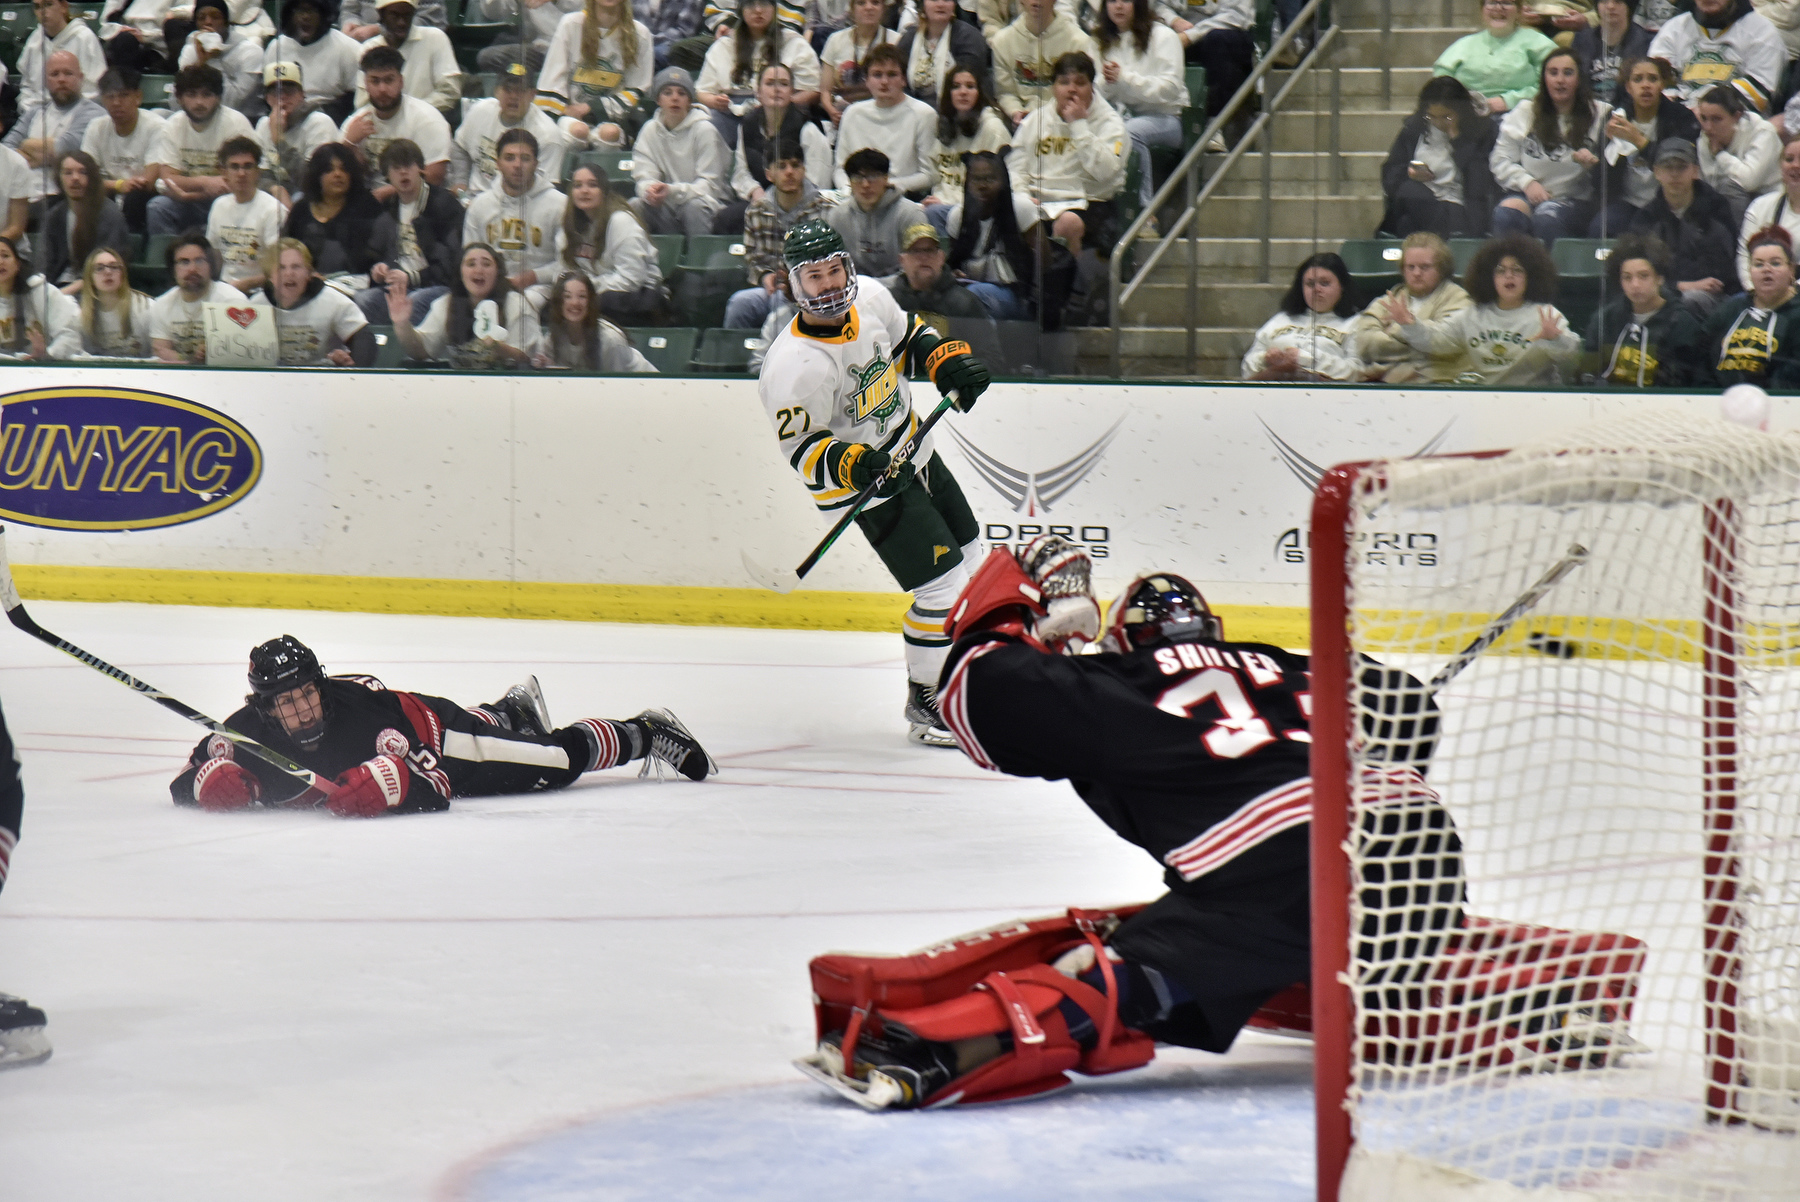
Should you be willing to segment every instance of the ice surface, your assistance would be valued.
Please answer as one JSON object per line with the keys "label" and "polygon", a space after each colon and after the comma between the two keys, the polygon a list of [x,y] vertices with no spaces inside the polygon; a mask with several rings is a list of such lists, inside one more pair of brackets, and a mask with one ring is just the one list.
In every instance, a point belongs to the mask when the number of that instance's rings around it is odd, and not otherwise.
{"label": "ice surface", "polygon": [[708,744],[724,774],[706,783],[640,781],[632,768],[594,775],[566,792],[458,803],[450,813],[362,823],[309,814],[208,815],[171,806],[165,787],[202,731],[72,660],[9,630],[0,632],[0,696],[23,760],[27,797],[23,835],[0,906],[0,987],[47,1009],[57,1053],[43,1066],[0,1073],[0,1197],[7,1202],[242,1202],[694,1198],[1194,1198],[1233,1202],[1299,1202],[1312,1194],[1307,1050],[1248,1038],[1227,1058],[1172,1051],[1143,1073],[1087,1083],[1043,1102],[985,1110],[870,1116],[815,1091],[787,1063],[813,1040],[805,961],[826,949],[899,952],[1008,917],[1148,898],[1161,891],[1156,863],[1112,835],[1064,785],[983,774],[959,755],[906,743],[899,637],[169,607],[35,603],[42,624],[218,718],[240,704],[247,648],[284,631],[311,643],[330,671],[370,671],[394,685],[478,703],[536,671],[558,722],[669,706]]}

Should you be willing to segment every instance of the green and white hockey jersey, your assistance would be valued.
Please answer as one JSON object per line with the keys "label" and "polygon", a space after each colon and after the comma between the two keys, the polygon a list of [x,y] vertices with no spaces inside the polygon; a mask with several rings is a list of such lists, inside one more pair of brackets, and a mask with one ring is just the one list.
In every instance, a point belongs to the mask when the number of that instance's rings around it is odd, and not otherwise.
{"label": "green and white hockey jersey", "polygon": [[[847,507],[857,494],[849,484],[850,448],[860,443],[889,452],[915,431],[920,421],[912,409],[906,359],[913,332],[925,323],[901,309],[884,285],[872,277],[859,276],[857,298],[842,329],[830,338],[803,332],[796,316],[768,347],[759,378],[759,391],[788,461],[800,475],[821,511]],[[923,467],[934,453],[929,435],[910,462]],[[875,496],[865,508],[865,513],[889,499]]]}

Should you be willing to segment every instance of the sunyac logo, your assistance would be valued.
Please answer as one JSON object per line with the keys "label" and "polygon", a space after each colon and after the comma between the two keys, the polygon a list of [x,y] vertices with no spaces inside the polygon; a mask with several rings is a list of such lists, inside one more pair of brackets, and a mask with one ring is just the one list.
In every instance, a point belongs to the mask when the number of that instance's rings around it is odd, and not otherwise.
{"label": "sunyac logo", "polygon": [[48,528],[105,531],[144,529],[186,523],[223,510],[245,497],[260,479],[263,455],[251,434],[231,418],[208,407],[174,397],[132,389],[102,388],[53,388],[0,396],[0,519]]}

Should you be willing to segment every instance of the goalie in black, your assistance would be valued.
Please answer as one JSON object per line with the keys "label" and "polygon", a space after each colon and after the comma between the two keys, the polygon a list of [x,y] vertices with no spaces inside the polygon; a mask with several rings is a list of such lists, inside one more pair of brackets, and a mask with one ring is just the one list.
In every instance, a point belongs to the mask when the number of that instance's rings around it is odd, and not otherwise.
{"label": "goalie in black", "polygon": [[[1115,604],[1101,654],[1059,654],[1101,636],[1088,556],[1061,538],[1044,535],[1017,560],[1007,549],[991,552],[953,607],[945,626],[955,640],[939,687],[943,718],[964,751],[983,768],[1068,781],[1099,818],[1165,865],[1168,893],[1112,925],[1082,927],[1086,937],[1047,963],[980,976],[976,963],[1011,935],[969,941],[970,977],[980,987],[931,1006],[873,1007],[847,1031],[822,1030],[821,1048],[801,1067],[868,1105],[873,1080],[884,1105],[917,1106],[1021,1096],[1063,1083],[1062,1069],[1107,1073],[1148,1061],[1153,1040],[1223,1053],[1259,1006],[1311,975],[1309,835],[1311,808],[1309,659],[1268,644],[1227,641],[1222,623],[1191,583],[1169,572],[1134,580]],[[1365,731],[1387,763],[1371,771],[1383,805],[1364,837],[1394,847],[1387,871],[1366,878],[1363,958],[1427,957],[1462,920],[1461,848],[1448,815],[1420,774],[1436,731],[1436,710],[1423,683],[1372,664],[1362,676]]]}
{"label": "goalie in black", "polygon": [[[510,689],[500,700],[470,708],[440,697],[390,690],[371,675],[326,676],[313,652],[298,640],[286,635],[257,646],[250,654],[248,703],[224,724],[338,785],[323,802],[340,817],[447,809],[452,797],[495,795],[565,787],[583,774],[642,759],[645,771],[664,765],[697,782],[719,769],[691,733],[667,710],[649,709],[628,720],[583,719],[559,729],[553,726],[535,676]],[[231,740],[217,733],[202,741],[170,789],[175,802],[215,810],[318,804],[318,793],[255,755],[238,756]]]}

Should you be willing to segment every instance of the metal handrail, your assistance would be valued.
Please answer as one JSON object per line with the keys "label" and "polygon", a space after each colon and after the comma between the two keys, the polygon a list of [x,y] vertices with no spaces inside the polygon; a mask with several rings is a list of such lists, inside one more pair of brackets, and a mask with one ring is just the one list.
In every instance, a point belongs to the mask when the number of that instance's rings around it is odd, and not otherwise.
{"label": "metal handrail", "polygon": [[[1211,121],[1168,178],[1116,244],[1108,264],[1111,328],[1110,370],[1115,379],[1122,373],[1122,310],[1177,238],[1195,222],[1200,208],[1212,195],[1230,170],[1268,126],[1295,85],[1333,45],[1342,31],[1335,18],[1293,70],[1292,74],[1201,188],[1198,181],[1200,163],[1208,143],[1233,119],[1273,68],[1275,61],[1329,0],[1309,0],[1229,101]],[[1126,286],[1121,281],[1128,249],[1159,210],[1184,183],[1188,192],[1188,205]],[[1195,237],[1188,242],[1187,363],[1190,374],[1197,363],[1198,255]],[[1266,223],[1270,199],[1270,145],[1264,145],[1263,205]],[[1334,184],[1341,174],[1335,110],[1331,154],[1331,171]],[[1263,254],[1264,276],[1268,274],[1268,241],[1265,230]]]}

